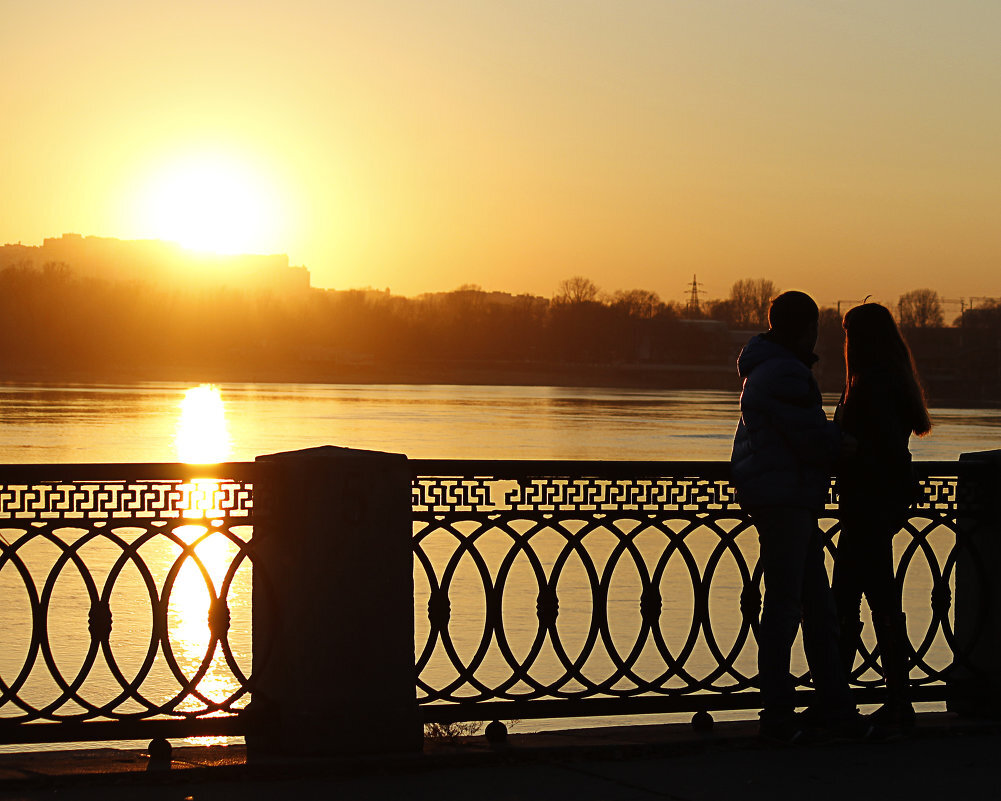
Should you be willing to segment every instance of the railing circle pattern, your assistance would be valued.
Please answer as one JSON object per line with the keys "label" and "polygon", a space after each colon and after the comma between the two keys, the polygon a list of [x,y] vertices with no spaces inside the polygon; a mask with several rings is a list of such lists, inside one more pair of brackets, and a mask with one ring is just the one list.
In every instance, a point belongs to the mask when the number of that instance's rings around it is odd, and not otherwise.
{"label": "railing circle pattern", "polygon": [[[164,476],[153,479],[10,480],[0,487],[0,589],[5,599],[5,649],[0,664],[0,734],[0,738],[17,741],[13,731],[22,724],[116,721],[198,720],[236,716],[245,708],[253,682],[250,667],[249,600],[252,570],[266,583],[266,570],[254,563],[251,481],[188,478],[175,466],[152,466]],[[237,607],[242,626],[235,631],[231,622]],[[268,593],[260,593],[259,602],[268,602]]]}
{"label": "railing circle pattern", "polygon": [[[753,525],[736,503],[724,463],[521,463],[416,461],[413,494],[417,693],[419,704],[461,706],[470,719],[481,702],[664,698],[746,698],[756,688],[755,641],[762,586]],[[0,739],[15,740],[20,724],[215,719],[239,717],[252,691],[248,583],[253,572],[254,602],[275,605],[265,566],[254,560],[253,478],[198,480],[176,466],[161,466],[155,479],[117,477],[111,464],[92,474],[57,480],[36,471],[0,482],[0,589],[5,599],[5,649],[0,665]],[[959,621],[953,601],[958,573],[982,589],[991,586],[971,524],[985,503],[973,473],[954,463],[920,464],[923,496],[896,538],[898,588],[921,607],[909,620],[911,681],[942,696],[944,684],[956,671],[977,672],[971,652],[989,633],[984,609],[967,610]],[[872,640],[865,642],[851,675],[857,688],[877,688],[883,682]],[[185,646],[177,628],[190,617],[173,611],[192,591],[201,598],[195,650]],[[60,620],[67,609],[87,628],[70,657]],[[822,522],[832,557],[839,529],[834,488]],[[146,633],[123,652],[117,638],[130,625]],[[93,680],[101,674],[104,690],[93,693]],[[800,670],[799,686],[809,687],[809,676]],[[207,554],[219,544],[224,558]]]}
{"label": "railing circle pattern", "polygon": [[[472,705],[488,701],[536,701],[728,695],[751,691],[756,687],[756,633],[763,592],[754,525],[739,508],[722,466],[666,478],[661,475],[526,474],[524,465],[490,473],[490,463],[468,463],[466,473],[419,474],[414,486],[415,569],[418,589],[425,587],[427,606],[416,610],[418,687],[420,703]],[[984,634],[984,619],[968,622],[963,642],[956,637],[952,596],[959,561],[987,587],[975,542],[960,531],[958,508],[974,508],[973,483],[924,466],[921,501],[895,539],[898,587],[903,594],[906,581],[918,582],[921,612],[909,620],[911,680],[914,687],[941,687],[956,668],[974,669],[967,652]],[[884,683],[872,637],[863,641],[850,679],[856,687],[877,687]],[[833,561],[839,528],[834,486],[821,524],[826,533],[828,558]],[[581,646],[569,648],[559,624],[570,597]],[[618,598],[614,620],[610,599],[614,579],[626,572],[634,578],[626,598]],[[664,605],[680,580],[692,595],[687,609]],[[522,651],[513,646],[507,621],[516,609],[522,626]],[[475,623],[467,613],[459,629],[455,621],[463,605],[476,607]],[[511,581],[514,564],[527,565],[522,582]],[[803,665],[797,685],[808,689],[811,680]],[[566,566],[576,563],[572,588]],[[613,543],[590,547],[598,539]],[[623,639],[624,628],[636,635]]]}

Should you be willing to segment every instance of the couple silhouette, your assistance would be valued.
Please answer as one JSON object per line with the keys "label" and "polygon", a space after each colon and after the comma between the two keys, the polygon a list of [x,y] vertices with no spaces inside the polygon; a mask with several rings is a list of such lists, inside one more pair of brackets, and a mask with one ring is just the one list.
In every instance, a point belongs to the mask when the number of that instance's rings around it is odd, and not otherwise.
{"label": "couple silhouette", "polygon": [[[892,537],[900,528],[917,493],[908,446],[910,434],[927,434],[931,425],[910,352],[887,308],[870,302],[850,309],[844,317],[846,384],[833,421],[827,418],[813,370],[819,322],[819,307],[805,292],[791,291],[778,295],[769,306],[769,331],[751,338],[738,357],[738,372],[743,380],[738,423],[731,458],[732,480],[740,505],[747,511],[757,530],[765,591],[758,634],[758,674],[762,699],[760,733],[770,739],[793,743],[817,733],[856,738],[913,727],[914,713],[908,697],[905,621],[893,576]],[[863,594],[869,602],[887,689],[887,703],[867,718],[859,714],[848,686],[862,627],[860,608]],[[836,475],[841,511],[841,532],[831,585],[824,564],[824,537],[818,522],[825,505],[832,475]],[[813,705],[796,713],[795,683],[790,671],[791,650],[801,624],[804,649],[815,691]]]}

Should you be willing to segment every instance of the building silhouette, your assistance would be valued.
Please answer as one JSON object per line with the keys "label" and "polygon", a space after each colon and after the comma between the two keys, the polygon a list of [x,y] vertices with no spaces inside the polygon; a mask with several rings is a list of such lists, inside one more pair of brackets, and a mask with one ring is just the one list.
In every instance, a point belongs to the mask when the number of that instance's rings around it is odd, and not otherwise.
{"label": "building silhouette", "polygon": [[16,266],[40,269],[49,264],[66,265],[75,276],[118,282],[138,282],[192,289],[208,289],[226,287],[251,291],[266,291],[283,295],[294,295],[307,292],[310,287],[310,273],[304,266],[290,266],[288,255],[229,255],[198,252],[187,250],[174,243],[157,240],[127,240],[67,233],[58,238],[45,238],[41,246],[14,244],[0,246],[0,270]]}

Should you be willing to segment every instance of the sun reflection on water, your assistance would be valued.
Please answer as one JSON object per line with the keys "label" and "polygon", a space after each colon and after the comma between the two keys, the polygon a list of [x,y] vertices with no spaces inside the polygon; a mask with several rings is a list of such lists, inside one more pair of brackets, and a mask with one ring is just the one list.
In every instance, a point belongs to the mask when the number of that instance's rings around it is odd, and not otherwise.
{"label": "sun reflection on water", "polygon": [[[236,546],[219,532],[206,533],[206,526],[182,526],[175,530],[193,549],[198,561],[190,555],[185,559],[172,587],[168,609],[169,634],[179,665],[187,676],[193,676],[205,660],[213,637],[209,622],[213,597],[218,597],[227,571],[237,552]],[[217,644],[208,671],[198,685],[198,691],[211,701],[221,702],[238,689],[238,685],[227,669],[223,655]],[[179,708],[186,710],[201,708],[202,702],[193,696]],[[180,555],[181,550],[178,546],[175,554]]]}
{"label": "sun reflection on water", "polygon": [[[236,546],[220,532],[211,530],[212,522],[225,516],[219,505],[219,481],[211,478],[195,478],[180,487],[188,499],[184,517],[205,519],[207,525],[183,525],[174,531],[187,545],[192,546],[197,559],[187,555],[178,572],[170,594],[168,618],[169,636],[178,665],[186,676],[193,677],[206,659],[213,639],[210,621],[213,597],[219,594],[227,571],[237,552]],[[181,402],[175,440],[176,452],[180,461],[191,464],[215,464],[231,459],[231,442],[228,431],[222,394],[218,387],[204,384],[187,390]],[[220,702],[238,690],[239,684],[227,668],[223,654],[216,643],[209,668],[197,686],[198,693],[211,701]],[[178,709],[186,711],[202,708],[204,702],[192,695]],[[225,743],[228,738],[187,738],[202,744]],[[181,546],[175,546],[175,559],[182,554]]]}
{"label": "sun reflection on water", "polygon": [[192,464],[204,464],[222,462],[231,458],[232,446],[227,427],[223,400],[220,388],[207,384],[203,384],[186,391],[179,405],[181,411],[176,430],[175,444],[177,455],[180,461]]}

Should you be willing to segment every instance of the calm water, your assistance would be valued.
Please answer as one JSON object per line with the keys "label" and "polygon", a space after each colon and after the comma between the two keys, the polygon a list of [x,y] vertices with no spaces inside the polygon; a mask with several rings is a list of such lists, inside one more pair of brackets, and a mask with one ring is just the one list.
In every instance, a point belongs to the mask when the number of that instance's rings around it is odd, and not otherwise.
{"label": "calm water", "polygon": [[[211,388],[174,383],[88,386],[0,385],[0,463],[20,463],[250,460],[261,454],[326,444],[400,452],[415,458],[727,459],[737,416],[737,393],[569,388],[370,385],[226,384]],[[917,459],[955,459],[960,452],[1001,447],[1001,409],[934,409],[935,431],[911,447]]]}
{"label": "calm water", "polygon": [[[0,384],[0,463],[46,463],[250,460],[260,454],[328,444],[401,452],[416,458],[727,459],[737,415],[737,393],[528,387],[261,385],[235,384],[210,387],[171,383],[61,387]],[[934,434],[913,444],[918,459],[955,459],[961,452],[1001,447],[1001,411],[969,409],[933,410]],[[182,670],[192,676],[206,653],[208,592],[190,560],[181,571],[169,605],[171,639]],[[79,635],[86,632],[86,591],[81,581],[68,574],[54,595],[48,620],[66,634],[53,637],[56,660],[69,676],[81,658]],[[148,603],[128,603],[129,581],[145,596],[139,575],[120,578],[112,640],[127,675],[141,663],[150,634]],[[0,673],[5,679],[18,669],[28,646],[25,592],[9,569],[0,571],[0,603],[6,611],[0,622]],[[460,652],[473,651],[482,627],[482,594],[472,565],[464,566],[453,584],[454,605],[453,639]],[[249,632],[250,573],[241,569],[230,597],[234,642],[245,670],[249,668],[249,640],[241,641],[237,632]],[[579,592],[580,611],[590,607],[583,573],[580,588],[573,588],[573,569],[561,587],[561,629],[570,645],[581,636],[573,628],[573,593]],[[610,613],[622,615],[616,629],[631,637],[638,623],[634,589],[627,578],[615,590]],[[524,627],[525,648],[535,631],[533,576],[523,565],[529,608],[506,615],[513,640]],[[159,587],[181,550],[177,545],[158,540],[143,552]],[[236,549],[224,539],[210,537],[197,547],[210,572],[224,572]],[[714,602],[735,609],[741,583],[735,569],[724,567],[714,583]],[[665,621],[666,637],[687,632],[690,582],[680,575],[676,584],[684,597],[664,599],[675,606],[678,621]],[[218,659],[199,688],[207,697],[224,699],[236,686]],[[117,684],[96,669],[83,689],[94,702],[113,698]],[[178,687],[165,668],[144,684],[146,691],[169,699]],[[42,702],[56,690],[40,669],[23,691]],[[97,578],[117,552],[102,554],[96,544],[92,557]],[[904,593],[920,599],[928,597],[918,572]],[[40,567],[58,554],[42,545],[29,555]],[[427,581],[418,575],[416,606],[426,606]],[[445,676],[451,669],[443,659],[428,668]],[[184,536],[189,543],[206,531],[196,525]],[[424,640],[422,616],[418,614],[418,643]],[[593,538],[595,551],[612,547]],[[915,609],[914,622],[920,626],[923,613]],[[529,722],[530,728],[546,728],[545,722]],[[650,663],[653,674],[663,667]]]}

